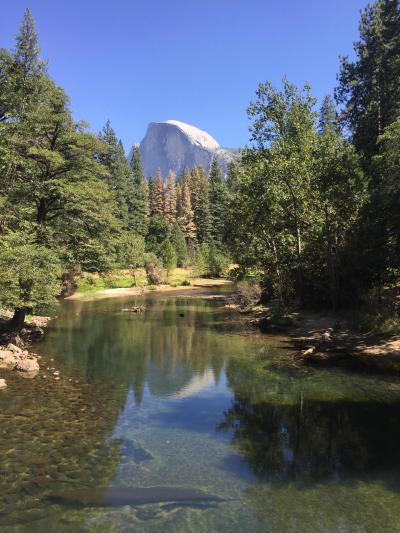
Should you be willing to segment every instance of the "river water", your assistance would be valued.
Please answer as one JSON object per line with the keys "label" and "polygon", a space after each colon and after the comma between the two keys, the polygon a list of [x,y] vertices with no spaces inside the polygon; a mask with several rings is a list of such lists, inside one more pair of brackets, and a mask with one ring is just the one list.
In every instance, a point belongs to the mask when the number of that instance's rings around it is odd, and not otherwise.
{"label": "river water", "polygon": [[[364,372],[340,368],[311,368],[298,365],[286,339],[247,331],[220,302],[182,295],[174,297],[152,296],[145,298],[62,303],[37,352],[43,357],[41,374],[32,380],[1,371],[9,387],[0,393],[0,531],[91,532],[361,532],[400,531],[400,380],[395,371]],[[147,307],[143,314],[132,314],[122,309],[141,302]],[[150,495],[152,501],[140,506],[143,494]],[[208,497],[192,497],[194,488]]]}

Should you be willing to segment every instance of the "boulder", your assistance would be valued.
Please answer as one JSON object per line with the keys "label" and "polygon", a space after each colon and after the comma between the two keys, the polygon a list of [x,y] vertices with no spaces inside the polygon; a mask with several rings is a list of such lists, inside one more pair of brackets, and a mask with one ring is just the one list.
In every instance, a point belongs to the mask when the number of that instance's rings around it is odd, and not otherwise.
{"label": "boulder", "polygon": [[17,361],[15,365],[14,369],[22,372],[37,373],[39,370],[39,365],[36,359],[34,358],[25,358]]}
{"label": "boulder", "polygon": [[3,389],[5,389],[7,387],[7,383],[6,383],[5,379],[0,379],[0,390]]}

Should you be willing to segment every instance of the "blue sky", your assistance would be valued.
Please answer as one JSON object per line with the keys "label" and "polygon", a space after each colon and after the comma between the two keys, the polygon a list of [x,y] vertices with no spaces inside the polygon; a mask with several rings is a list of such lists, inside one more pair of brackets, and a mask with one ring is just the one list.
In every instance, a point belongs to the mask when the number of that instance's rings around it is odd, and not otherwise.
{"label": "blue sky", "polygon": [[11,47],[25,8],[31,7],[37,24],[42,50],[42,57],[48,59],[50,74],[69,93],[75,118],[86,120],[96,132],[109,119],[127,149],[144,136],[148,122],[175,119],[190,123],[208,131],[222,146],[237,147],[248,143],[249,136],[246,109],[260,81],[270,80],[278,85],[284,75],[299,86],[310,81],[314,95],[321,98],[335,87],[340,54],[352,54],[352,44],[358,34],[359,11],[367,4],[365,0],[1,0],[0,47]]}

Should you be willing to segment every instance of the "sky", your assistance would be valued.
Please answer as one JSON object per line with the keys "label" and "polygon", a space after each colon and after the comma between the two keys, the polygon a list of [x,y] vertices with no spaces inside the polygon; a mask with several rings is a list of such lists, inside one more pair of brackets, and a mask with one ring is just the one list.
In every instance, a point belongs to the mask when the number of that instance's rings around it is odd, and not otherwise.
{"label": "sky", "polygon": [[249,120],[246,113],[247,106],[254,97],[258,84],[267,80],[278,86],[284,76],[299,86],[309,81],[314,95],[320,99],[335,88],[340,55],[353,55],[353,43],[358,37],[359,14],[368,0],[0,0],[0,47],[12,48],[25,7],[31,8],[36,22],[43,58],[48,60],[50,76],[70,95],[74,119],[88,121],[93,131],[100,131],[108,118],[127,149],[144,137],[148,123],[174,119],[189,123],[207,131],[224,147],[239,147],[249,143]]}

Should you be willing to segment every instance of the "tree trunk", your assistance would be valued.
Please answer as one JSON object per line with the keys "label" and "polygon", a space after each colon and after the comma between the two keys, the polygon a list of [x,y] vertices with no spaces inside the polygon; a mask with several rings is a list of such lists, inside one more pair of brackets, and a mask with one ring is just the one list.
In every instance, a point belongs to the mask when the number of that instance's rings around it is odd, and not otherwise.
{"label": "tree trunk", "polygon": [[303,276],[302,253],[302,248],[301,231],[298,223],[296,226],[296,236],[297,256],[298,264],[297,269],[298,297],[301,304],[303,303]]}
{"label": "tree trunk", "polygon": [[45,198],[41,198],[38,205],[37,214],[37,222],[38,224],[42,224],[45,222],[47,213],[47,209],[46,200]]}
{"label": "tree trunk", "polygon": [[284,303],[283,294],[283,286],[282,282],[280,269],[279,264],[279,260],[277,251],[275,241],[276,240],[272,239],[272,247],[274,255],[275,261],[275,269],[277,278],[278,286],[278,290],[279,300],[282,305]]}
{"label": "tree trunk", "polygon": [[19,330],[23,328],[25,322],[26,312],[27,312],[26,308],[18,308],[14,310],[14,315],[8,324],[8,329],[11,330]]}

